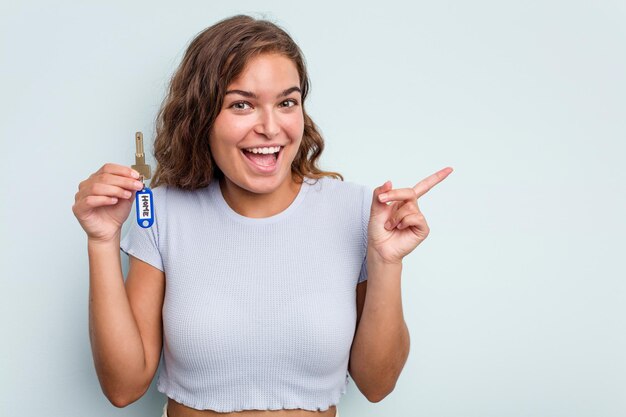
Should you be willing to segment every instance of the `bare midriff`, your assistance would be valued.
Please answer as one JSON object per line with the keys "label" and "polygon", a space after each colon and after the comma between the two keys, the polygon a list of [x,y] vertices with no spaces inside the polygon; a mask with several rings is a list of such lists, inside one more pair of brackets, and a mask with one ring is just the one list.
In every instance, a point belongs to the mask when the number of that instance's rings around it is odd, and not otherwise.
{"label": "bare midriff", "polygon": [[278,410],[246,410],[238,412],[226,413],[220,413],[210,410],[199,410],[188,407],[168,398],[167,417],[270,417],[334,417],[336,414],[336,406],[331,406],[328,410],[322,411],[312,411],[300,409]]}

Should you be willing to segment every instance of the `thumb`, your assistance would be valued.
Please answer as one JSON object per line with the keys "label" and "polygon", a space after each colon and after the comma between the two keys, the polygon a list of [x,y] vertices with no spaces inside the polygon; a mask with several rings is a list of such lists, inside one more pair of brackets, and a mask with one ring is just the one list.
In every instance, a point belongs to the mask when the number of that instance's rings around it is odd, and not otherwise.
{"label": "thumb", "polygon": [[392,185],[391,181],[386,181],[384,184],[374,189],[373,194],[373,199],[371,209],[371,214],[378,214],[389,211],[390,207],[385,203],[381,202],[378,196],[392,189]]}

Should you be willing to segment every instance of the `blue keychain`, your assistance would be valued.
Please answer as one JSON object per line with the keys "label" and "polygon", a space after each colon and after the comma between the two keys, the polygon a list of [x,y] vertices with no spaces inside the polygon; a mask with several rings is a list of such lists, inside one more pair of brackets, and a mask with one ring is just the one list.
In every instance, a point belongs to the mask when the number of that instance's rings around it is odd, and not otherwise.
{"label": "blue keychain", "polygon": [[144,186],[144,187],[141,191],[137,191],[135,200],[136,206],[137,221],[139,225],[143,228],[151,227],[154,221],[154,212],[153,195],[152,191],[148,188]]}
{"label": "blue keychain", "polygon": [[136,132],[136,150],[135,159],[136,164],[131,167],[141,175],[141,181],[144,185],[143,189],[136,192],[135,202],[136,208],[137,222],[140,227],[145,228],[151,227],[154,222],[154,209],[153,194],[149,187],[145,186],[144,179],[151,179],[151,170],[149,165],[145,163],[145,157],[143,147],[143,136],[141,132]]}

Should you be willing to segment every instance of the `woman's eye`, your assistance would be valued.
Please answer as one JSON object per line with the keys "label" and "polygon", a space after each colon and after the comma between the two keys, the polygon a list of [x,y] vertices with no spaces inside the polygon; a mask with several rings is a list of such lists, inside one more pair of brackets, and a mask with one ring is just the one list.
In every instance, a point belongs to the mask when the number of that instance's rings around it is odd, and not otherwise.
{"label": "woman's eye", "polygon": [[290,99],[282,102],[281,105],[283,107],[292,107],[297,105],[298,104],[296,100],[292,99]]}
{"label": "woman's eye", "polygon": [[244,110],[248,109],[244,106],[250,106],[249,103],[243,102],[236,102],[231,105],[231,107],[236,109],[239,110]]}

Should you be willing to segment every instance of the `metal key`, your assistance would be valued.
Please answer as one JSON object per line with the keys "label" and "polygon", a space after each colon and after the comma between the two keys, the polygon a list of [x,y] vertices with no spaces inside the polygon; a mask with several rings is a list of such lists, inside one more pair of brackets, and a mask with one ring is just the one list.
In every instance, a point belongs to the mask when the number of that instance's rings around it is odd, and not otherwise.
{"label": "metal key", "polygon": [[145,157],[143,143],[143,136],[142,132],[136,132],[136,144],[135,165],[132,165],[131,168],[137,171],[141,176],[140,180],[144,183],[144,180],[151,178],[151,170],[150,165],[145,163]]}

